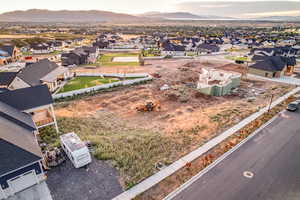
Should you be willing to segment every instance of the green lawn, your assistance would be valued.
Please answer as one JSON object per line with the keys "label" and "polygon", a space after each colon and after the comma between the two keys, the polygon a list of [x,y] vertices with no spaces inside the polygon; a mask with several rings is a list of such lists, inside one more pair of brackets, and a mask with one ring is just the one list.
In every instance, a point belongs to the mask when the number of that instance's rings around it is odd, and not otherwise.
{"label": "green lawn", "polygon": [[224,58],[231,60],[238,61],[242,61],[247,62],[245,61],[249,61],[251,60],[247,57],[237,57],[231,56],[227,56]]}
{"label": "green lawn", "polygon": [[59,92],[60,93],[67,92],[80,89],[87,88],[103,84],[111,83],[119,81],[118,79],[110,78],[91,77],[90,77],[76,77],[68,82]]}
{"label": "green lawn", "polygon": [[139,54],[137,53],[109,53],[107,54],[101,55],[95,64],[95,65],[106,66],[138,66],[140,65],[139,62],[112,62],[113,58],[116,57],[130,57],[139,56]]}

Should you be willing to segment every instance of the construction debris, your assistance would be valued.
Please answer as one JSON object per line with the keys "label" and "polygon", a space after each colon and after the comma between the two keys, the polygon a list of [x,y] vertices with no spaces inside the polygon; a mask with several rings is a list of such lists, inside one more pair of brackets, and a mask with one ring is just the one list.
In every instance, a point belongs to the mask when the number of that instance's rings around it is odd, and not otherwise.
{"label": "construction debris", "polygon": [[59,148],[55,148],[54,150],[50,151],[46,151],[45,156],[45,160],[48,167],[55,167],[59,165],[65,161],[65,158],[62,152]]}
{"label": "construction debris", "polygon": [[165,84],[159,89],[162,91],[164,91],[170,89],[169,85]]}
{"label": "construction debris", "polygon": [[139,104],[136,108],[137,111],[140,112],[145,112],[160,111],[161,107],[159,102],[157,101],[148,101],[144,104],[140,105]]}

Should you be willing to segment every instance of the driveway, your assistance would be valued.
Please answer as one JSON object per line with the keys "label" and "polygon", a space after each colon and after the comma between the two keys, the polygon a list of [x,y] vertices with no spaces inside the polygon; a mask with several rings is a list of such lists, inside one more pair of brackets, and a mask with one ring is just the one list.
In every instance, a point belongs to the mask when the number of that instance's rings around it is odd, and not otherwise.
{"label": "driveway", "polygon": [[29,188],[16,194],[13,196],[8,198],[7,200],[52,200],[49,189],[47,186],[48,185],[44,182],[43,182],[39,184]]}
{"label": "driveway", "polygon": [[47,183],[50,189],[53,200],[109,200],[123,192],[120,184],[118,180],[118,173],[116,169],[115,169],[105,162],[94,159],[91,164],[84,168],[76,169],[67,158],[67,161],[60,166],[52,169],[47,173],[48,176]]}

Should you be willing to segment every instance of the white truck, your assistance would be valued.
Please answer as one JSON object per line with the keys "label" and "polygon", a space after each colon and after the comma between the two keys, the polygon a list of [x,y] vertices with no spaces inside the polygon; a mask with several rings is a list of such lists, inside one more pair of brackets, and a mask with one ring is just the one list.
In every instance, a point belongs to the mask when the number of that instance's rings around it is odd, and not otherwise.
{"label": "white truck", "polygon": [[73,132],[72,132],[60,136],[60,142],[63,149],[75,167],[75,168],[79,168],[84,166],[92,162],[91,156],[89,150],[85,144],[78,136],[78,135]]}

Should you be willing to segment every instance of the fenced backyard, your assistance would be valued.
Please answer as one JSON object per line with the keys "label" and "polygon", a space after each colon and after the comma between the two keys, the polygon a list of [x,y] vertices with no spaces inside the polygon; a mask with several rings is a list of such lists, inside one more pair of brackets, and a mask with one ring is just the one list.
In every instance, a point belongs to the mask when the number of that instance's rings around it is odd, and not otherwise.
{"label": "fenced backyard", "polygon": [[58,93],[53,95],[53,99],[59,99],[68,97],[72,97],[77,95],[84,94],[97,91],[111,88],[121,86],[131,85],[149,81],[153,79],[149,74],[111,74],[89,73],[79,73],[76,77],[65,85]]}

